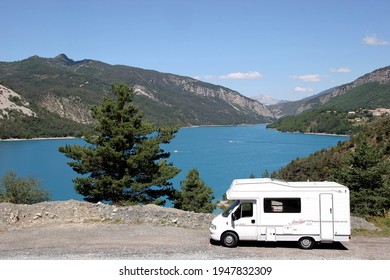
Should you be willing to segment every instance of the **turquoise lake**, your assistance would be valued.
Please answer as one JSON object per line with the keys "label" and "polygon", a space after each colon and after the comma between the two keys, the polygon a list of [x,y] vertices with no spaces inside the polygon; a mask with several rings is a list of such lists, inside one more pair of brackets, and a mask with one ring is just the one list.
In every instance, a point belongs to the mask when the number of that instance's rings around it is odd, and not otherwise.
{"label": "turquoise lake", "polygon": [[[188,171],[194,167],[198,169],[201,177],[207,185],[213,188],[216,199],[220,200],[234,178],[247,178],[252,174],[260,178],[265,170],[271,172],[280,168],[296,158],[306,156],[318,150],[336,145],[340,141],[344,141],[349,138],[344,136],[313,135],[290,133],[283,133],[272,130],[266,129],[265,125],[254,125],[252,126],[225,126],[184,128],[180,130],[170,144],[162,146],[164,150],[171,152],[170,160],[174,165],[182,170],[173,181],[175,188],[180,188],[180,181],[184,180]],[[40,140],[6,141],[0,141],[0,177],[4,176],[8,171],[13,170],[19,176],[33,176],[43,182],[41,186],[50,192],[53,200],[66,200],[71,199],[80,200],[84,198],[74,192],[72,179],[79,176],[66,164],[69,160],[66,156],[58,151],[58,147],[68,144],[85,144],[83,139],[62,139],[60,140]]]}

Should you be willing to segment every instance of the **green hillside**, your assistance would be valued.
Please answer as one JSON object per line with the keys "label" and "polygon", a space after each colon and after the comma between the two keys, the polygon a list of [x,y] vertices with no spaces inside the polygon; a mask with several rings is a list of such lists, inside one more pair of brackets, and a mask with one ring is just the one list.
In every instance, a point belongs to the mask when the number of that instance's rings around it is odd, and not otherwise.
{"label": "green hillside", "polygon": [[64,118],[61,118],[41,108],[37,108],[35,111],[39,113],[40,117],[39,118],[22,116],[22,115],[14,112],[13,117],[5,120],[0,118],[0,139],[4,139],[17,138],[22,139],[39,138],[62,137],[81,137],[90,126],[85,124],[81,124]]}
{"label": "green hillside", "polygon": [[288,116],[281,118],[276,122],[267,126],[282,131],[309,133],[352,134],[360,130],[363,124],[372,121],[373,115],[370,110],[378,108],[390,108],[390,84],[381,84],[377,82],[371,82],[356,87],[344,94],[334,97],[322,106],[316,104],[315,108],[304,112],[296,116]]}
{"label": "green hillside", "polygon": [[361,108],[369,109],[382,108],[390,108],[390,84],[381,84],[377,82],[371,82],[359,86],[350,90],[346,93],[342,95],[335,97],[325,104],[324,108],[332,108],[341,112],[358,110]]}

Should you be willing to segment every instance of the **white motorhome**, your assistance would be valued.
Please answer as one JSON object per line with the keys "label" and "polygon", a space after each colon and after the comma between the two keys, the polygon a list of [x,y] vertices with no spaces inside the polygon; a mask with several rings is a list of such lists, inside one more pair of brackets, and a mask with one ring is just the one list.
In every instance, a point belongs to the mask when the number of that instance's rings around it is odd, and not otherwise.
{"label": "white motorhome", "polygon": [[340,242],[349,241],[351,233],[350,226],[350,215],[349,190],[346,186],[333,182],[288,182],[264,178],[258,179],[237,179],[233,181],[226,194],[228,200],[235,200],[226,211],[213,219],[210,229],[211,240],[221,241],[225,247],[235,247],[239,240],[272,241],[298,241],[298,245],[304,249],[311,249],[318,242],[326,243],[335,241]]}

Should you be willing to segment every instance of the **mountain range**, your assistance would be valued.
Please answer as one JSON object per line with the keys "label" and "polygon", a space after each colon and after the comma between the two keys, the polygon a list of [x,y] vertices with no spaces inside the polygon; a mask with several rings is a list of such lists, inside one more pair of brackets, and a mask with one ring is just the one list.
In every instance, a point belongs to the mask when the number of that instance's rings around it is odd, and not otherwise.
{"label": "mountain range", "polygon": [[[193,78],[123,65],[113,65],[90,59],[75,61],[69,58],[64,53],[52,58],[46,58],[35,56],[19,61],[11,62],[0,62],[0,138],[15,138],[79,136],[94,122],[90,112],[91,106],[102,102],[104,96],[111,96],[111,87],[114,83],[123,82],[134,90],[134,102],[144,113],[145,118],[159,125],[195,126],[200,125],[228,125],[270,123],[287,116],[300,116],[314,110],[323,108],[340,110],[344,112],[361,108],[372,109],[383,107],[390,108],[390,66],[378,69],[361,77],[350,83],[329,89],[318,94],[298,101],[284,101],[265,106],[264,104],[278,102],[267,96],[253,99],[243,96],[239,92],[220,86],[203,82]],[[296,122],[293,118],[289,123]]]}
{"label": "mountain range", "polygon": [[[13,97],[9,101],[0,103],[0,119],[3,123],[12,118],[17,118],[21,116],[40,119],[49,115],[53,118],[61,119],[79,124],[89,124],[93,122],[90,112],[90,106],[101,103],[103,97],[111,94],[111,87],[114,83],[123,82],[133,89],[135,94],[134,101],[145,114],[145,118],[150,120],[160,125],[194,126],[199,125],[227,125],[265,123],[275,120],[272,112],[261,103],[244,96],[236,91],[220,86],[203,82],[193,78],[122,65],[113,65],[90,59],[75,61],[62,54],[52,58],[45,58],[34,56],[17,62],[0,62],[0,83],[3,87],[1,92],[8,92]],[[25,115],[27,111],[33,113]]]}

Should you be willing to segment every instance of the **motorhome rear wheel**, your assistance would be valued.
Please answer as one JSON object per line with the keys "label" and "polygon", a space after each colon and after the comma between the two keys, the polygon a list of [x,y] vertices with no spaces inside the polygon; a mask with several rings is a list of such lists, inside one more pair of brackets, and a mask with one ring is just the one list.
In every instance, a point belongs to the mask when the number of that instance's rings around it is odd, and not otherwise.
{"label": "motorhome rear wheel", "polygon": [[310,237],[302,237],[299,241],[298,243],[300,248],[305,249],[312,249],[314,247],[315,243],[315,241]]}

